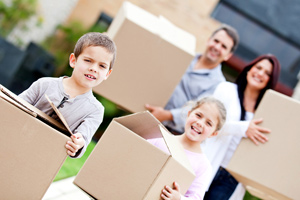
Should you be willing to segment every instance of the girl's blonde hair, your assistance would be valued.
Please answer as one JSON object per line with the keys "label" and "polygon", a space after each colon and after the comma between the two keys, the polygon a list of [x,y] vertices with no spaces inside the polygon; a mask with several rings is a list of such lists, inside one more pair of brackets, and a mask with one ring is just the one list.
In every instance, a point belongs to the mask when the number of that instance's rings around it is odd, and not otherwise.
{"label": "girl's blonde hair", "polygon": [[208,103],[209,104],[214,104],[217,108],[219,112],[218,121],[217,128],[216,126],[216,131],[220,130],[223,126],[226,120],[226,111],[225,107],[222,102],[213,97],[205,97],[195,102],[194,105],[190,111],[192,111],[191,112],[200,107],[204,104]]}

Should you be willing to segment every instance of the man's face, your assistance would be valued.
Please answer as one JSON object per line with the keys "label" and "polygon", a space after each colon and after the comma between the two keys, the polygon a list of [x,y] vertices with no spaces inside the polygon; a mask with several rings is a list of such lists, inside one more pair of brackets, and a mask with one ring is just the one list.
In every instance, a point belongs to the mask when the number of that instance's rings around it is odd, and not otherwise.
{"label": "man's face", "polygon": [[209,60],[209,61],[213,63],[218,64],[229,59],[231,56],[232,55],[231,50],[234,44],[233,40],[224,30],[220,30],[208,40],[207,45],[207,47],[204,54],[205,58]]}

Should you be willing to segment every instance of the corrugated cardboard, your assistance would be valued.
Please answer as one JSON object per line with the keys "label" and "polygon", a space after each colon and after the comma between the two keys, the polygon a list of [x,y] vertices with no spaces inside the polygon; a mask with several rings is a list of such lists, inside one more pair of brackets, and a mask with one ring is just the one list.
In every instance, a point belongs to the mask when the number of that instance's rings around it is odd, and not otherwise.
{"label": "corrugated cardboard", "polygon": [[[161,191],[165,185],[171,185],[175,181],[179,183],[181,187],[181,192],[184,194],[194,179],[195,175],[185,154],[183,148],[177,139],[166,130],[150,113],[146,111],[114,119],[110,124],[75,179],[73,183],[94,198],[104,200],[118,200],[122,199],[139,200],[152,200],[159,199]],[[155,138],[163,136],[171,154],[166,153],[149,143],[145,139]]]}
{"label": "corrugated cardboard", "polygon": [[114,102],[125,109],[133,113],[145,110],[144,105],[147,103],[164,107],[188,66],[194,56],[196,41],[195,37],[173,25],[169,21],[162,17],[157,17],[134,5],[128,2],[124,2],[117,15],[110,26],[107,34],[115,41],[117,48],[117,57],[113,72],[109,78],[98,86],[92,90],[101,95]]}
{"label": "corrugated cardboard", "polygon": [[[64,127],[48,116],[1,86],[0,97],[0,149],[0,199],[10,200],[11,199],[41,199],[45,193],[55,177],[67,156],[65,145],[69,138],[56,129],[67,131]],[[52,123],[50,126],[43,122]]]}
{"label": "corrugated cardboard", "polygon": [[264,120],[261,126],[271,129],[271,133],[267,135],[270,140],[266,143],[257,146],[248,139],[243,139],[238,147],[227,168],[227,169],[237,180],[245,185],[247,190],[252,194],[262,199],[269,200],[276,200],[299,199],[300,195],[299,184],[300,186],[300,172],[299,168],[300,164],[300,155],[299,157],[300,147],[299,143],[300,141],[299,126],[300,102],[296,100],[272,90],[268,90],[262,100],[258,108],[255,113],[254,119],[263,118]]}

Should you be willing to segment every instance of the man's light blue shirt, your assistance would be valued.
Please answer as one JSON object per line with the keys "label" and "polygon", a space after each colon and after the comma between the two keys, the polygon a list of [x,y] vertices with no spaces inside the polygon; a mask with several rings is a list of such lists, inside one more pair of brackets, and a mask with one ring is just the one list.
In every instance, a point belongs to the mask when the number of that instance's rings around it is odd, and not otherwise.
{"label": "man's light blue shirt", "polygon": [[225,81],[225,78],[222,72],[221,67],[221,63],[216,67],[212,69],[201,69],[193,70],[196,64],[201,55],[197,54],[191,62],[188,68],[182,78],[180,82],[176,87],[171,97],[165,107],[166,110],[170,110],[173,116],[173,121],[165,121],[164,124],[168,127],[178,132],[182,133],[184,132],[184,128],[187,112],[185,105],[190,101],[199,99],[202,97],[207,96],[213,94],[216,87],[219,83]]}

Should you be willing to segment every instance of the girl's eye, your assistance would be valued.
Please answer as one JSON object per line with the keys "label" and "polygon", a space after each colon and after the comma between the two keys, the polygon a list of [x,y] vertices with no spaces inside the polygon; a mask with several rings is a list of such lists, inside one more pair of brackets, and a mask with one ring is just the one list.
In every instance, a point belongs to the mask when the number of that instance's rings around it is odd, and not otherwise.
{"label": "girl's eye", "polygon": [[207,122],[207,123],[211,128],[212,124],[211,122]]}
{"label": "girl's eye", "polygon": [[101,68],[106,69],[106,66],[102,65],[100,65]]}
{"label": "girl's eye", "polygon": [[201,118],[201,115],[197,113],[196,112],[196,116],[200,118]]}
{"label": "girl's eye", "polygon": [[92,62],[90,60],[86,59],[83,61],[88,62]]}

